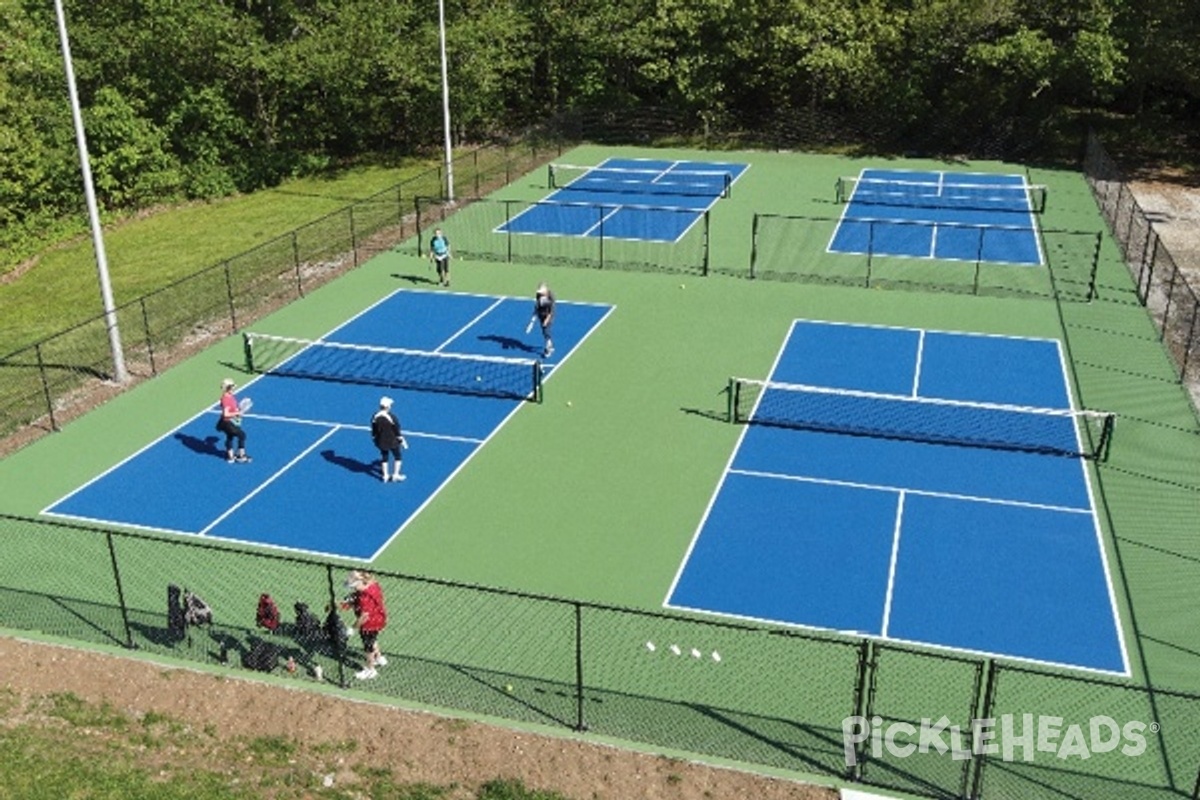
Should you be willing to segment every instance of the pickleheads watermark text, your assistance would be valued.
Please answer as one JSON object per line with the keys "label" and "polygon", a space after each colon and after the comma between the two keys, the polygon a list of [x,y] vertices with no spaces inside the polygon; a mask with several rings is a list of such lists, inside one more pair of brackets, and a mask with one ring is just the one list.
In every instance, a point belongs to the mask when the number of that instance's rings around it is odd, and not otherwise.
{"label": "pickleheads watermark text", "polygon": [[1085,723],[1067,723],[1062,717],[1027,714],[1009,714],[995,718],[973,719],[966,730],[944,716],[937,720],[922,719],[919,724],[904,722],[886,722],[880,717],[851,716],[843,719],[842,728],[846,766],[851,767],[857,764],[861,744],[868,743],[872,757],[882,758],[885,752],[893,757],[902,758],[918,753],[948,754],[953,760],[965,760],[980,756],[998,756],[1005,761],[1034,761],[1037,753],[1049,753],[1062,760],[1073,759],[1085,760],[1096,754],[1117,752],[1130,757],[1140,756],[1147,749],[1146,734],[1158,732],[1158,724],[1132,721],[1121,724],[1109,716],[1101,715],[1092,717]]}

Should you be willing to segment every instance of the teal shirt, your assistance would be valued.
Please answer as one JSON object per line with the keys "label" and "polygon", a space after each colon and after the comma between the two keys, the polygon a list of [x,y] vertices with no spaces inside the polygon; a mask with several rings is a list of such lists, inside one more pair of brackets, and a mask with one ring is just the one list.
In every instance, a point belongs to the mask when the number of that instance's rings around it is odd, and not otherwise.
{"label": "teal shirt", "polygon": [[430,245],[431,251],[436,259],[444,259],[449,253],[449,240],[444,236],[436,236],[431,239]]}

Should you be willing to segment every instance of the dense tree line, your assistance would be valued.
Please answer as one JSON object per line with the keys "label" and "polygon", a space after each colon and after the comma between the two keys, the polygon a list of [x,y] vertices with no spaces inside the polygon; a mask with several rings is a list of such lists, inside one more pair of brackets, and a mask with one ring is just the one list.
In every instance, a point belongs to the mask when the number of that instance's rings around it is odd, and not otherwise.
{"label": "dense tree line", "polygon": [[[657,106],[747,128],[787,110],[866,114],[896,132],[981,130],[1013,120],[1047,120],[1071,111],[1195,118],[1200,103],[1200,12],[1194,0],[445,0],[455,138],[476,140],[565,108]],[[69,0],[65,3],[99,200],[111,212],[179,198],[203,198],[270,185],[282,178],[365,156],[410,154],[441,141],[441,113],[437,2],[406,0]],[[50,0],[0,0],[0,248],[80,207],[80,183],[53,6]]]}

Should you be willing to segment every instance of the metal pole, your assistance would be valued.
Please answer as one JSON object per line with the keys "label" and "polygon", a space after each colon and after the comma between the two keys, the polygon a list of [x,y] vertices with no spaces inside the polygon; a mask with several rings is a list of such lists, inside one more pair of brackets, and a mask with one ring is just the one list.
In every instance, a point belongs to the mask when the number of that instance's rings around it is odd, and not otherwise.
{"label": "metal pole", "polygon": [[449,98],[448,65],[446,47],[446,36],[444,0],[438,0],[440,56],[442,87],[444,139],[446,178],[446,198],[450,203],[454,202],[454,188],[451,125]]}
{"label": "metal pole", "polygon": [[64,13],[61,0],[55,0],[55,7],[76,137],[101,291],[103,305],[113,362],[113,377],[116,382],[123,383],[128,379],[119,332],[117,318],[108,271],[107,261],[98,209],[96,201],[83,123],[77,94]]}

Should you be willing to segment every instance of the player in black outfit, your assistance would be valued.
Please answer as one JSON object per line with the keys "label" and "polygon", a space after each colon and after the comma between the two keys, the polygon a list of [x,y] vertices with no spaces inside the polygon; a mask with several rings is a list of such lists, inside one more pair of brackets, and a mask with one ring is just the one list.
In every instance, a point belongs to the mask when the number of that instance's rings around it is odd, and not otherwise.
{"label": "player in black outfit", "polygon": [[[399,482],[404,480],[406,476],[401,473],[401,449],[407,447],[398,419],[392,411],[393,400],[386,396],[380,399],[380,407],[373,417],[371,423],[372,438],[380,453],[381,463],[380,467],[382,480]],[[389,471],[389,456],[393,468]]]}

